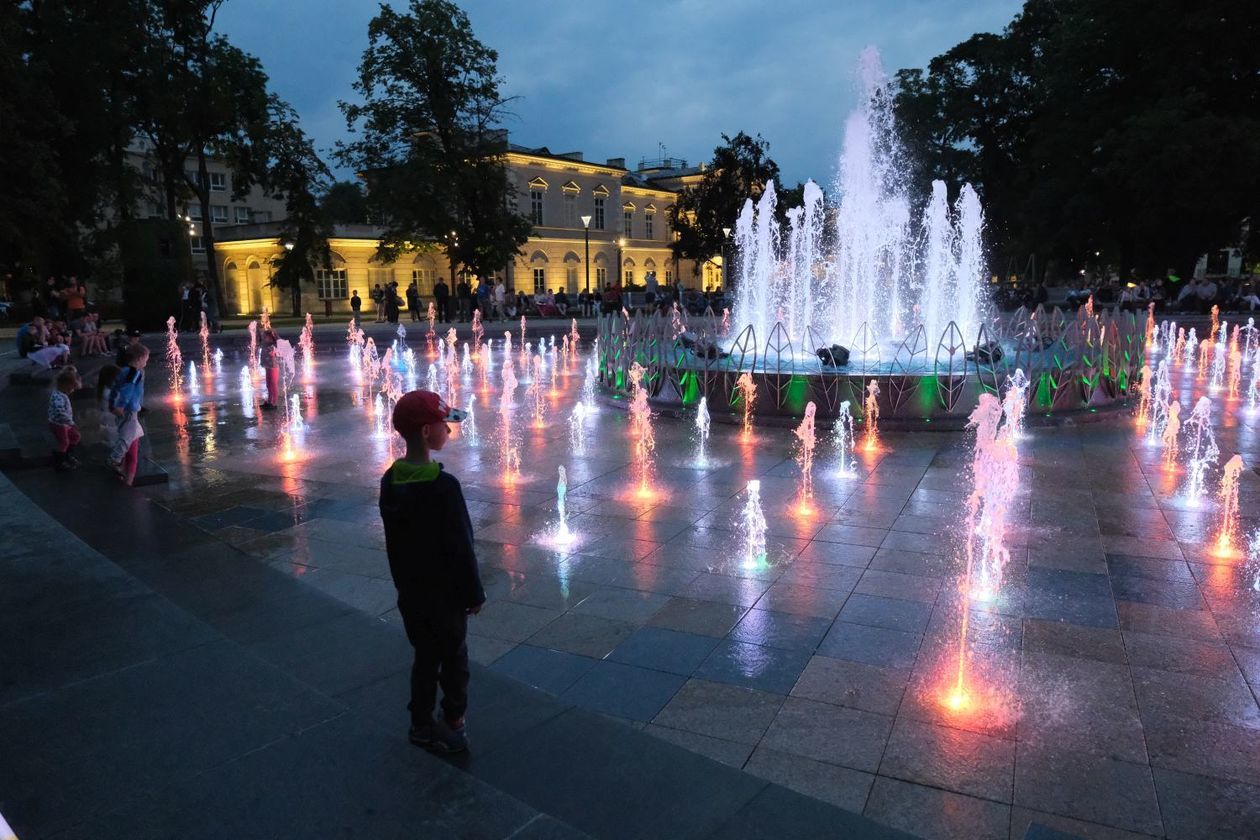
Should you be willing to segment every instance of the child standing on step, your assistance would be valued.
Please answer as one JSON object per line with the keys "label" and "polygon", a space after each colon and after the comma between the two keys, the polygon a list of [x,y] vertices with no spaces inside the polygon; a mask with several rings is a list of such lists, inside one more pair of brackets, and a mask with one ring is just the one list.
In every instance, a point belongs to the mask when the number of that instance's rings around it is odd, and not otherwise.
{"label": "child standing on step", "polygon": [[80,442],[81,437],[75,422],[70,396],[83,384],[75,367],[69,365],[62,368],[56,376],[53,390],[50,395],[47,414],[49,426],[54,440],[54,466],[59,471],[67,471],[77,468],[79,463],[74,454],[74,448]]}
{"label": "child standing on step", "polygon": [[139,440],[144,433],[137,417],[142,407],[144,392],[144,370],[149,359],[149,350],[141,343],[129,348],[126,355],[126,364],[119,372],[110,391],[109,409],[116,416],[118,436],[111,451],[110,462],[122,482],[128,486],[132,486],[138,466],[138,452]]}

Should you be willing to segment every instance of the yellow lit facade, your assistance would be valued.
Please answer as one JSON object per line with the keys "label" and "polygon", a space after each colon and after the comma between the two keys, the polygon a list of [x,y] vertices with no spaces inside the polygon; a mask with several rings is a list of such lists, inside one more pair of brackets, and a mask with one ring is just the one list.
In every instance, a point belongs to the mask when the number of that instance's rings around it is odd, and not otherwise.
{"label": "yellow lit facade", "polygon": [[[496,275],[509,287],[529,294],[563,288],[572,296],[587,287],[596,292],[619,277],[622,285],[641,286],[651,271],[662,286],[678,278],[685,288],[721,285],[720,259],[706,264],[698,274],[690,261],[675,261],[669,245],[674,236],[667,220],[679,188],[699,175],[678,168],[628,171],[620,158],[599,164],[582,160],[580,153],[555,155],[544,149],[524,149],[513,146],[507,155],[509,177],[516,190],[518,210],[534,224],[533,233],[512,262]],[[302,309],[314,313],[350,314],[349,295],[358,290],[365,313],[373,311],[369,293],[375,285],[397,282],[401,296],[414,281],[426,306],[438,277],[451,284],[452,270],[443,251],[431,245],[388,265],[373,261],[381,229],[366,225],[338,225],[329,243],[333,256],[332,270],[318,269],[315,285],[303,284]],[[258,314],[263,308],[286,313],[291,307],[288,291],[269,287],[273,261],[282,251],[278,223],[241,226],[224,231],[225,237],[215,243],[228,311],[232,314]],[[582,216],[590,216],[588,260]]]}

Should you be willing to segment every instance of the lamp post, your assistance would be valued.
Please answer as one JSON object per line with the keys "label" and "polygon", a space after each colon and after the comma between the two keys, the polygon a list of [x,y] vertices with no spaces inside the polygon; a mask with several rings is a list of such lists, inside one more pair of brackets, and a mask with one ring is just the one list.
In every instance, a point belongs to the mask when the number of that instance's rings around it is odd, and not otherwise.
{"label": "lamp post", "polygon": [[618,251],[617,252],[617,264],[616,287],[621,288],[623,283],[622,272],[622,250],[626,243],[626,239],[622,237],[617,240]]}
{"label": "lamp post", "polygon": [[591,215],[582,215],[580,218],[583,224],[584,230],[585,254],[584,265],[585,263],[585,289],[588,299],[590,294],[590,274],[589,241],[589,227],[592,217]]}

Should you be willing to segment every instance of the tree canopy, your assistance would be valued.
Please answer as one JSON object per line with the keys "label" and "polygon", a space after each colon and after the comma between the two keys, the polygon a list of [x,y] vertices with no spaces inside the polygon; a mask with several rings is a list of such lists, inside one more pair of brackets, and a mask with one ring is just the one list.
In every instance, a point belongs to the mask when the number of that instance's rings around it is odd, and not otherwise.
{"label": "tree canopy", "polygon": [[1202,252],[1243,243],[1246,219],[1254,219],[1260,202],[1260,50],[1260,5],[1239,0],[1212,0],[1190,5],[1172,0],[1030,0],[1000,35],[978,34],[933,59],[925,70],[901,70],[895,83],[898,121],[919,188],[935,178],[975,184],[985,201],[994,264],[1034,253],[1074,268],[1095,261],[1153,274],[1172,266],[1187,273]]}
{"label": "tree canopy", "polygon": [[426,242],[439,242],[453,264],[485,277],[506,265],[528,238],[532,226],[515,208],[515,193],[505,168],[506,134],[500,127],[507,101],[500,95],[496,52],[478,41],[464,12],[448,0],[412,0],[402,13],[383,4],[369,26],[369,44],[363,55],[354,89],[362,101],[340,104],[349,127],[358,138],[339,147],[339,159],[366,179],[370,211],[385,223],[380,256],[386,260]]}
{"label": "tree canopy", "polygon": [[723,228],[732,229],[746,200],[758,201],[767,183],[778,178],[780,168],[768,154],[769,144],[759,135],[751,136],[741,131],[734,138],[722,133],[722,144],[714,149],[713,157],[699,183],[684,188],[670,211],[670,223],[677,236],[671,247],[676,258],[693,260],[697,271],[699,266],[722,252],[727,240]]}

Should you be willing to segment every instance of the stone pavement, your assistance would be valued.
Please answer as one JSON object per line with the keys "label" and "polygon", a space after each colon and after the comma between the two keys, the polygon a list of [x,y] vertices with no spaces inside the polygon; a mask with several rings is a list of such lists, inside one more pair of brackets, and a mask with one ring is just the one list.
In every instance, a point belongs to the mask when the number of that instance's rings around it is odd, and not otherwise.
{"label": "stone pavement", "polygon": [[[808,795],[924,836],[1022,838],[1034,823],[1090,837],[1260,835],[1260,711],[1254,696],[1260,641],[1253,568],[1212,557],[1213,510],[1189,510],[1173,493],[1184,476],[1167,474],[1126,423],[1031,431],[1021,446],[1021,491],[1013,522],[1011,563],[999,599],[970,611],[978,650],[972,661],[975,712],[949,715],[939,701],[956,659],[958,510],[965,497],[966,440],[960,435],[888,435],[853,478],[836,477],[825,456],[819,461],[815,516],[792,513],[797,471],[784,430],[758,429],[756,445],[742,444],[733,429],[715,426],[711,463],[697,466],[685,423],[657,424],[659,501],[634,500],[624,415],[608,409],[589,422],[580,447],[571,442],[565,422],[580,379],[562,380],[548,428],[525,433],[524,480],[504,487],[493,440],[495,391],[478,394],[479,447],[457,439],[442,459],[466,484],[491,603],[472,623],[474,657],[490,667],[477,680],[503,675],[540,688],[557,703],[610,716],[668,743]],[[249,410],[230,375],[221,377],[194,406],[166,404],[156,389],[147,442],[172,475],[171,487],[145,489],[138,521],[172,522],[169,540],[144,537],[158,557],[178,554],[195,535],[211,534],[302,587],[332,595],[350,617],[363,613],[397,624],[374,499],[377,476],[391,456],[343,381],[339,359],[320,360],[318,383],[302,391],[307,427],[304,461],[278,462],[275,422]],[[770,562],[749,568],[741,560],[737,521],[742,487],[758,477],[771,527]],[[215,554],[190,556],[180,576],[207,563],[205,574],[171,586],[233,606],[242,587],[214,565]],[[1217,430],[1223,452],[1260,464],[1255,417],[1231,411]],[[545,539],[555,520],[555,470],[568,467],[574,544],[559,551]],[[45,509],[57,510],[60,493],[54,475],[13,474]],[[1259,526],[1255,475],[1248,472],[1243,487],[1244,534]],[[598,835],[568,811],[505,786],[526,803]],[[554,765],[540,762],[523,775],[555,796]],[[326,667],[331,638],[311,632],[310,668]],[[248,617],[266,627],[303,625],[297,610]],[[569,780],[588,799],[594,789],[585,768]],[[400,673],[382,692],[405,695]]]}
{"label": "stone pavement", "polygon": [[[0,481],[0,709],[0,809],[20,838],[208,838],[421,837],[520,838],[639,837],[902,836],[852,814],[752,777],[475,666],[472,755],[444,761],[407,744],[405,736],[409,647],[401,630],[256,561],[135,492],[118,490],[103,472],[84,471],[73,477],[26,469]],[[19,389],[5,389],[6,408],[28,399]]]}

